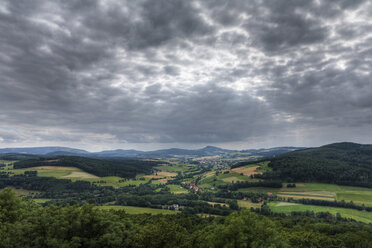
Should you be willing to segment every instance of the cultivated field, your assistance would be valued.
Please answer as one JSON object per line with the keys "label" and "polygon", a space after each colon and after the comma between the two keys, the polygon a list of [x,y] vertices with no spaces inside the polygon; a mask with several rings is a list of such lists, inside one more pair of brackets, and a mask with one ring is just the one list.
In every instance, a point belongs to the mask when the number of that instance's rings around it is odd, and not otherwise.
{"label": "cultivated field", "polygon": [[236,201],[238,202],[239,207],[243,208],[247,208],[250,209],[251,207],[256,208],[260,208],[262,204],[260,203],[253,203],[250,201],[240,200]]}
{"label": "cultivated field", "polygon": [[286,198],[303,199],[301,198],[320,200],[325,200],[332,201],[336,200],[336,194],[335,192],[319,191],[320,192],[315,191],[311,192],[312,191],[308,192],[279,192],[278,191],[277,196],[288,199]]}
{"label": "cultivated field", "polygon": [[316,213],[319,212],[328,212],[334,215],[338,213],[344,218],[348,218],[355,219],[355,220],[367,223],[372,223],[372,212],[360,211],[352,209],[341,208],[321,206],[306,205],[290,203],[282,202],[271,202],[273,203],[269,203],[269,207],[273,212],[288,213],[295,211],[299,211],[303,212],[306,211],[312,211]]}
{"label": "cultivated field", "polygon": [[179,185],[176,185],[170,184],[166,186],[169,188],[171,193],[179,194],[184,193],[188,193],[188,191],[184,188]]}
{"label": "cultivated field", "polygon": [[216,172],[209,172],[205,174],[199,185],[199,187],[204,188],[209,188],[214,187],[219,185],[223,185],[229,183],[241,181],[254,181],[248,176],[242,175],[238,173],[230,171],[227,172],[230,172],[226,174],[220,173],[216,176]]}
{"label": "cultivated field", "polygon": [[86,172],[80,171],[74,171],[72,172],[68,175],[61,177],[64,178],[76,178],[81,179],[96,178],[100,178],[97,176],[93,175]]}
{"label": "cultivated field", "polygon": [[372,189],[371,191],[367,191],[363,190],[364,191],[360,191],[354,190],[356,191],[349,191],[341,192],[337,192],[336,196],[337,200],[352,201],[356,204],[360,205],[364,204],[366,206],[372,207]]}
{"label": "cultivated field", "polygon": [[154,167],[159,171],[168,172],[172,172],[176,173],[181,172],[181,173],[186,171],[190,169],[193,166],[182,162],[170,162],[170,164],[169,165],[165,165]]}
{"label": "cultivated field", "polygon": [[38,167],[33,167],[22,169],[14,169],[10,170],[15,174],[22,174],[26,171],[37,171],[39,177],[44,177],[67,178],[74,172],[79,172],[86,173],[84,172],[78,168],[74,167],[60,166],[36,166]]}
{"label": "cultivated field", "polygon": [[306,199],[327,200],[332,201],[336,200],[339,201],[343,200],[347,202],[353,201],[355,204],[359,205],[372,206],[372,189],[359,187],[347,186],[335,185],[331,184],[309,183],[296,183],[296,188],[287,188],[285,183],[281,189],[274,188],[265,188],[261,187],[253,188],[239,189],[239,191],[244,192],[263,192],[261,193],[272,192],[276,194],[276,195],[285,199],[289,198],[300,199],[304,198]]}
{"label": "cultivated field", "polygon": [[219,205],[229,207],[229,204],[216,202],[212,202],[208,201],[207,203],[213,206],[215,205]]}
{"label": "cultivated field", "polygon": [[151,179],[139,176],[134,179],[126,179],[119,177],[112,176],[108,177],[99,177],[81,170],[75,167],[59,166],[40,166],[22,169],[13,169],[13,165],[10,165],[6,167],[5,166],[4,170],[15,174],[24,174],[25,171],[37,171],[39,177],[54,177],[58,179],[70,179],[73,181],[81,180],[88,181],[97,185],[102,186],[111,186],[117,188],[130,185],[134,185],[138,186],[146,183]]}
{"label": "cultivated field", "polygon": [[262,174],[262,171],[260,171],[261,166],[246,166],[244,167],[240,167],[232,169],[231,171],[236,173],[246,175],[244,176],[249,176],[257,174]]}
{"label": "cultivated field", "polygon": [[155,174],[150,175],[146,175],[143,177],[148,178],[158,179],[163,178],[169,178],[176,177],[177,175],[177,173],[171,172],[160,171],[158,172],[153,173]]}

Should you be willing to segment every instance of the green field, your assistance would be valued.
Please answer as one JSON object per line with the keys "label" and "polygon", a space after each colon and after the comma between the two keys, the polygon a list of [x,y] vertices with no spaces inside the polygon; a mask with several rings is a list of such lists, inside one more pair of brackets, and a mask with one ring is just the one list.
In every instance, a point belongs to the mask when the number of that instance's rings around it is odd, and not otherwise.
{"label": "green field", "polygon": [[172,162],[168,165],[164,165],[155,167],[155,169],[166,172],[171,172],[176,173],[180,172],[182,173],[190,169],[191,167],[191,165],[181,162]]}
{"label": "green field", "polygon": [[252,179],[248,176],[245,176],[238,173],[232,172],[231,172],[227,174],[219,174],[217,177],[218,180],[222,180],[222,181],[230,183],[240,181],[249,181]]}
{"label": "green field", "polygon": [[9,165],[11,165],[15,162],[17,161],[0,160],[0,164],[4,164],[8,166]]}
{"label": "green field", "polygon": [[372,207],[372,191],[346,191],[344,192],[338,192],[337,195],[337,199],[338,201],[343,200],[349,202],[349,201],[353,201],[355,204],[360,205],[364,204],[366,206]]}
{"label": "green field", "polygon": [[363,222],[368,223],[372,223],[372,212],[360,211],[352,209],[341,208],[321,206],[305,205],[292,203],[282,202],[273,202],[268,204],[270,208],[273,212],[284,213],[288,213],[296,211],[301,212],[308,211],[312,211],[316,213],[319,212],[328,212],[334,215],[338,213],[344,218],[351,218]]}
{"label": "green field", "polygon": [[253,203],[250,201],[241,200],[237,200],[239,207],[244,208],[248,208],[248,209],[252,207],[255,208],[260,208],[262,204],[260,203]]}
{"label": "green field", "polygon": [[144,213],[153,214],[176,214],[180,212],[164,209],[145,208],[141,207],[124,206],[120,206],[114,205],[116,206],[97,206],[97,208],[104,210],[124,210],[126,213],[131,214],[146,214]]}
{"label": "green field", "polygon": [[179,194],[184,193],[188,193],[188,191],[184,188],[179,185],[174,185],[170,184],[166,186],[169,188],[171,193]]}
{"label": "green field", "polygon": [[[24,174],[25,171],[36,171],[38,172],[38,176],[43,177],[47,177],[64,178],[73,173],[74,172],[81,172],[86,173],[81,170],[75,167],[58,167],[56,166],[55,168],[50,166],[39,167],[35,167],[20,169],[15,169],[14,170],[13,165],[9,165],[4,168],[7,172],[15,173],[13,174],[17,175]],[[92,175],[88,173],[87,173],[87,175]],[[47,168],[49,169],[44,169]]]}
{"label": "green field", "polygon": [[81,180],[85,180],[100,186],[113,186],[114,188],[125,187],[123,186],[134,185],[139,186],[139,185],[147,183],[150,179],[141,177],[137,177],[136,179],[126,179],[119,177],[111,176],[109,177],[101,177],[97,179],[78,179]]}
{"label": "green field", "polygon": [[37,203],[42,204],[51,200],[53,199],[49,199],[41,198],[39,199],[33,199],[33,201]]}
{"label": "green field", "polygon": [[201,188],[208,189],[212,187],[220,185],[224,185],[228,183],[225,182],[217,179],[217,176],[213,175],[208,177],[207,177],[201,180],[201,181],[198,186]]}
{"label": "green field", "polygon": [[112,186],[116,188],[130,185],[134,185],[138,186],[141,184],[147,183],[150,179],[139,176],[134,179],[126,179],[119,177],[112,176],[108,177],[97,177],[89,173],[83,171],[75,167],[43,166],[48,168],[47,169],[40,167],[34,167],[22,169],[13,169],[13,165],[9,165],[4,168],[4,171],[10,172],[16,174],[14,175],[24,174],[25,171],[35,170],[38,172],[38,176],[43,177],[54,177],[58,179],[69,179],[73,181],[82,180],[91,182],[96,184],[100,186]]}
{"label": "green field", "polygon": [[272,192],[278,196],[286,199],[287,198],[301,199],[301,198],[322,200],[339,201],[343,200],[347,202],[353,201],[355,204],[368,206],[372,206],[372,189],[359,187],[347,186],[335,185],[331,184],[309,183],[296,183],[296,188],[287,188],[285,183],[282,188],[267,188],[259,187],[253,188],[239,189],[239,191],[244,192],[263,192],[261,193]]}

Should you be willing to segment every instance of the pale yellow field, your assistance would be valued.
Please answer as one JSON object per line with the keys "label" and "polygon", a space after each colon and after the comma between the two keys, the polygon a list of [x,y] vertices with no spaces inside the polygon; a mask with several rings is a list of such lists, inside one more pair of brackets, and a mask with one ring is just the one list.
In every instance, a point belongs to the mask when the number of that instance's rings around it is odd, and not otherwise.
{"label": "pale yellow field", "polygon": [[246,200],[248,201],[242,200],[237,200],[239,207],[246,208],[252,208],[250,207],[256,208],[260,208],[262,204],[260,203],[251,203],[253,202]]}
{"label": "pale yellow field", "polygon": [[67,171],[78,171],[81,169],[74,167],[57,166],[37,166],[35,167],[31,167],[26,169],[29,170],[50,170]]}
{"label": "pale yellow field", "polygon": [[310,199],[321,200],[334,201],[336,198],[336,194],[332,192],[324,191],[319,191],[317,192],[286,192],[278,193],[276,194],[280,197],[291,198],[301,199],[303,198]]}
{"label": "pale yellow field", "polygon": [[160,176],[167,177],[176,177],[177,175],[177,173],[172,172],[168,172],[163,171],[156,173]]}
{"label": "pale yellow field", "polygon": [[206,202],[211,205],[213,205],[211,206],[218,205],[219,203],[219,205],[228,207],[229,205],[225,203],[213,202]]}
{"label": "pale yellow field", "polygon": [[155,178],[153,179],[168,177],[176,177],[177,175],[177,173],[168,172],[162,171],[158,172],[157,173],[152,175],[147,175],[143,177],[148,178]]}
{"label": "pale yellow field", "polygon": [[210,172],[209,172],[205,174],[204,173],[205,178],[207,178],[215,175],[217,173],[214,171]]}
{"label": "pale yellow field", "polygon": [[281,202],[276,205],[277,206],[285,206],[298,205],[295,203],[285,202]]}
{"label": "pale yellow field", "polygon": [[218,155],[213,155],[215,156],[207,156],[195,158],[192,160],[197,161],[208,159],[218,159],[222,156]]}
{"label": "pale yellow field", "polygon": [[87,172],[79,171],[74,171],[72,172],[68,175],[64,176],[61,177],[64,178],[79,178],[83,179],[94,178],[100,178],[96,176],[88,173]]}
{"label": "pale yellow field", "polygon": [[38,175],[43,176],[49,176],[59,178],[83,179],[95,179],[99,178],[99,177],[89,173],[83,171],[76,167],[58,166],[35,166],[37,167],[32,167],[24,169],[20,169],[19,172],[20,173],[26,170],[31,170],[31,171],[35,170],[38,171]]}
{"label": "pale yellow field", "polygon": [[161,176],[153,175],[147,175],[143,177],[151,179],[156,179],[163,178]]}
{"label": "pale yellow field", "polygon": [[167,183],[168,179],[167,178],[161,179],[152,178],[154,179],[152,182],[152,184],[163,184]]}
{"label": "pale yellow field", "polygon": [[246,176],[249,176],[257,174],[262,174],[262,171],[257,171],[257,169],[261,166],[255,166],[251,167],[240,167],[232,169],[231,171],[236,172],[236,173],[241,174],[241,173]]}

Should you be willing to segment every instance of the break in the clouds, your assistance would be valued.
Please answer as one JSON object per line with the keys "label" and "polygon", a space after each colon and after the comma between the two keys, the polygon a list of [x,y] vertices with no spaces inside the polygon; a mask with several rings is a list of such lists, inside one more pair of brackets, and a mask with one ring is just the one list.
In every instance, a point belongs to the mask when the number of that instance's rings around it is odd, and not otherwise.
{"label": "break in the clouds", "polygon": [[320,0],[278,1],[264,0],[247,1],[241,0],[146,0],[132,1],[100,0],[52,1],[4,1],[0,3],[0,146],[43,144],[74,144],[93,149],[96,145],[130,147],[132,143],[149,147],[153,144],[227,144],[233,148],[235,143],[249,147],[253,145],[311,145],[336,141],[340,139],[371,143],[372,117],[372,2],[367,0],[344,0],[336,1]]}

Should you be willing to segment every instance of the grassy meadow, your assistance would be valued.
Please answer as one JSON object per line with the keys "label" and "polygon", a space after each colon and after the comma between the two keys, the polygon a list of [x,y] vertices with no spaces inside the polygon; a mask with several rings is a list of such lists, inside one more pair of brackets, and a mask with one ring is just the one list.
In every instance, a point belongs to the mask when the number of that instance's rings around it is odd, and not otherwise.
{"label": "grassy meadow", "polygon": [[16,175],[24,174],[25,171],[37,171],[38,173],[37,175],[41,177],[54,177],[58,179],[69,179],[73,181],[82,180],[91,182],[100,186],[112,186],[116,188],[131,185],[138,185],[146,183],[151,179],[149,178],[145,178],[140,175],[133,179],[126,179],[119,177],[114,176],[106,177],[99,177],[92,174],[86,172],[80,169],[75,167],[63,166],[41,166],[33,167],[22,169],[14,169],[12,163],[10,163],[2,169],[4,171],[12,173]]}
{"label": "grassy meadow", "polygon": [[179,185],[170,184],[166,186],[170,189],[171,194],[172,193],[179,194],[184,193],[188,193],[188,190],[187,190]]}
{"label": "grassy meadow", "polygon": [[319,212],[328,212],[334,215],[338,213],[344,218],[350,218],[359,221],[367,223],[372,223],[372,212],[360,211],[352,209],[341,208],[322,206],[305,205],[285,202],[272,202],[268,204],[270,208],[273,212],[284,213],[289,213],[295,211],[303,212],[308,211],[312,211],[316,213]]}
{"label": "grassy meadow", "polygon": [[336,185],[332,184],[310,183],[296,183],[296,188],[287,188],[285,183],[281,189],[274,188],[259,188],[261,187],[253,188],[239,189],[239,191],[244,192],[272,192],[276,194],[276,195],[285,199],[289,198],[300,199],[304,198],[309,199],[325,200],[334,201],[334,200],[341,201],[343,200],[347,202],[353,201],[355,204],[359,205],[372,206],[372,189],[359,187]]}

